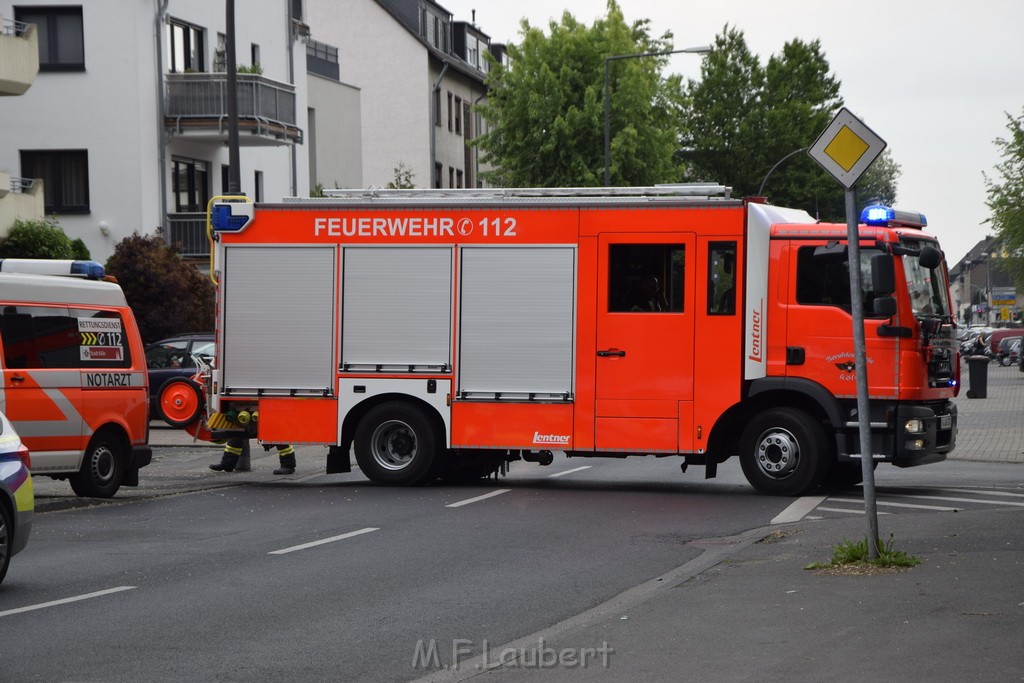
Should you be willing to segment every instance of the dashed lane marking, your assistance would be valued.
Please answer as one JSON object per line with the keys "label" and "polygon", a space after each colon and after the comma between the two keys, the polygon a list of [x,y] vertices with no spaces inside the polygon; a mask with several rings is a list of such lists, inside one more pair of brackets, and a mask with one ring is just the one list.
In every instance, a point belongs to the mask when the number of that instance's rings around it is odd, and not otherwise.
{"label": "dashed lane marking", "polygon": [[451,508],[457,508],[491,498],[511,491],[511,489],[499,489],[486,494],[447,505],[444,507]]}
{"label": "dashed lane marking", "polygon": [[379,530],[379,528],[364,528],[359,530],[336,536],[306,543],[282,549],[268,552],[268,554],[280,555],[302,550],[346,539],[372,532]]}
{"label": "dashed lane marking", "polygon": [[136,586],[121,586],[118,587],[81,595],[24,607],[0,611],[0,618],[20,613],[53,607],[61,605],[94,598],[125,591],[131,590],[137,588]]}
{"label": "dashed lane marking", "polygon": [[582,466],[567,470],[548,475],[548,478],[556,478],[588,469],[593,466]]}

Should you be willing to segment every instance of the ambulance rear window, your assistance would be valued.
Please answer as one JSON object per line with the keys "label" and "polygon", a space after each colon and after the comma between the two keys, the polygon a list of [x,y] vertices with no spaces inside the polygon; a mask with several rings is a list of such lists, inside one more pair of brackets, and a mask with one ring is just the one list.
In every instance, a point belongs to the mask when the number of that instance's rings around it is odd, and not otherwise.
{"label": "ambulance rear window", "polygon": [[0,340],[3,346],[4,367],[15,369],[94,369],[130,367],[128,343],[120,315],[114,312],[67,308],[62,306],[5,306],[0,313]]}

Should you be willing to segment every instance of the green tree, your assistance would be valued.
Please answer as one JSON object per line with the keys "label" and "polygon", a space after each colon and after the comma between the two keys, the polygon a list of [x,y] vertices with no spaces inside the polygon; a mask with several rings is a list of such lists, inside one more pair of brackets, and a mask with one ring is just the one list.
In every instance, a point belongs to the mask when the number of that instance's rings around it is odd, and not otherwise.
{"label": "green tree", "polygon": [[1020,116],[1016,118],[1006,112],[1008,136],[995,139],[994,143],[1000,150],[1001,161],[995,166],[996,178],[983,173],[987,191],[987,205],[991,213],[989,220],[998,236],[1002,239],[1004,249],[1010,256],[1004,262],[1007,268],[1012,272],[1019,287],[1024,287],[1024,259],[1020,256],[1024,251],[1024,108]]}
{"label": "green tree", "polygon": [[[57,221],[53,217],[34,220],[16,219],[8,235],[0,245],[0,258],[70,259],[82,257],[78,255],[84,247],[84,242],[80,247],[74,246]],[[84,257],[89,258],[87,248]]]}
{"label": "green tree", "polygon": [[404,162],[399,162],[399,164],[394,170],[394,175],[393,180],[388,183],[385,187],[388,189],[414,189],[415,185],[413,181],[414,173],[410,167],[406,166]]}
{"label": "green tree", "polygon": [[180,254],[166,244],[159,229],[155,235],[144,236],[136,232],[115,245],[114,253],[106,263],[107,273],[116,277],[137,320],[142,338],[147,343],[181,333],[213,330],[215,287],[207,276],[194,266],[182,260]]}
{"label": "green tree", "polygon": [[[521,43],[509,46],[509,68],[492,62],[487,103],[477,107],[491,129],[475,141],[493,170],[482,173],[487,180],[499,186],[547,187],[598,186],[604,184],[604,60],[610,56],[672,50],[671,33],[652,38],[646,19],[627,24],[616,0],[608,0],[606,17],[597,19],[592,26],[584,26],[566,11],[559,23],[549,22],[549,35],[523,21],[521,25]],[[665,56],[610,61],[610,96],[611,180],[613,185],[646,185],[680,179],[674,155],[679,139],[682,105],[682,83],[678,77],[662,78]]]}
{"label": "green tree", "polygon": [[[689,105],[684,117],[684,126],[691,134],[684,157],[688,163],[687,179],[729,184],[737,196],[753,195],[762,190],[774,204],[804,209],[823,220],[845,220],[845,203],[843,187],[802,151],[814,142],[843,105],[839,81],[832,72],[818,40],[807,43],[797,39],[785,43],[780,54],[771,56],[765,66],[749,51],[742,31],[726,26],[703,63],[701,80],[688,82]],[[859,207],[880,200],[894,202],[900,167],[887,152],[874,163],[857,187]]]}

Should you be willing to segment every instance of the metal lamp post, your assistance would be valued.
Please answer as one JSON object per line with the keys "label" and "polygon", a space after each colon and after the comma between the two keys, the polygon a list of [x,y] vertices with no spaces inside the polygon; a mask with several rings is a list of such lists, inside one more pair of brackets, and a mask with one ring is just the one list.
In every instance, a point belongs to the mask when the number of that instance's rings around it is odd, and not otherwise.
{"label": "metal lamp post", "polygon": [[698,54],[707,54],[712,50],[711,46],[699,46],[675,50],[618,55],[607,56],[604,61],[604,186],[610,186],[610,62],[619,60],[687,53]]}

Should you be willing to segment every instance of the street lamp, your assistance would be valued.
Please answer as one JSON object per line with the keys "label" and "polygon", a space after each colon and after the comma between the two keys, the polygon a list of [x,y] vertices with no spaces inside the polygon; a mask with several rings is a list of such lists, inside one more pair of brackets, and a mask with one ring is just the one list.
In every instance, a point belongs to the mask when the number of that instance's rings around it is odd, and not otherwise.
{"label": "street lamp", "polygon": [[763,189],[769,177],[775,169],[788,159],[797,154],[808,150],[808,147],[804,147],[791,152],[780,159],[779,159],[767,173],[763,179],[758,191],[758,196],[763,196]]}
{"label": "street lamp", "polygon": [[610,186],[610,61],[686,53],[697,54],[707,54],[712,50],[711,46],[701,46],[675,50],[607,56],[604,61],[604,186]]}

